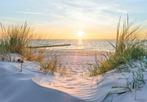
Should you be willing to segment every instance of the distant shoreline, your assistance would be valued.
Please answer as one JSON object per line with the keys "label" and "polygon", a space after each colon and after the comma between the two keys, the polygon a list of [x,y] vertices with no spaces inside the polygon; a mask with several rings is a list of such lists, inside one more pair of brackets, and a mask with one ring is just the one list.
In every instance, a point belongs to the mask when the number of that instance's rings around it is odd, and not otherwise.
{"label": "distant shoreline", "polygon": [[100,55],[104,55],[109,54],[114,52],[110,51],[105,51],[91,50],[77,49],[48,49],[46,50],[45,48],[46,52],[45,50],[46,54],[51,54],[60,55],[64,56],[62,55],[67,56],[93,56]]}

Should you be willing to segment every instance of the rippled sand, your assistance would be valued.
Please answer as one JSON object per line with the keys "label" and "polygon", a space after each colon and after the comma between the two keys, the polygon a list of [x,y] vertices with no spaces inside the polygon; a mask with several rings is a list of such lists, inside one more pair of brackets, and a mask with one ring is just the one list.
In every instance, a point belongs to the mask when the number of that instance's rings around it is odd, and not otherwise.
{"label": "rippled sand", "polygon": [[[97,85],[102,79],[102,77],[101,76],[95,77],[90,77],[86,74],[89,72],[89,64],[95,64],[96,62],[95,63],[96,53],[97,55],[99,60],[102,60],[104,56],[103,57],[103,53],[99,53],[94,51],[81,51],[77,50],[79,51],[62,51],[51,53],[47,53],[47,57],[51,56],[48,54],[56,54],[58,55],[57,58],[62,66],[63,67],[65,68],[67,72],[65,75],[61,75],[58,73],[57,73],[54,75],[53,76],[49,74],[47,75],[40,73],[39,68],[40,68],[38,64],[34,62],[30,62],[26,61],[23,65],[23,73],[27,73],[33,74],[33,76],[32,78],[34,82],[43,87],[49,88],[50,89],[54,89],[68,94],[79,99],[84,100],[90,102],[97,102],[98,94],[100,94],[100,92],[97,87]],[[21,66],[18,64],[14,65],[19,68]]]}
{"label": "rippled sand", "polygon": [[[90,77],[87,75],[88,69],[89,68],[88,64],[95,64],[95,54],[91,55],[84,54],[80,56],[78,52],[70,54],[62,54],[62,53],[58,55],[58,59],[64,67],[66,69],[68,69],[68,73],[63,74],[55,73],[55,75],[41,73],[39,69],[41,67],[35,62],[31,62],[25,61],[23,64],[23,68],[22,72],[18,71],[20,70],[20,63],[11,63],[9,62],[5,63],[1,63],[1,67],[0,69],[2,73],[0,73],[1,78],[0,83],[0,88],[2,89],[0,93],[0,101],[5,102],[20,102],[14,100],[24,100],[21,102],[25,102],[28,100],[36,100],[34,101],[37,102],[41,102],[38,100],[43,100],[43,102],[48,102],[48,100],[54,100],[55,96],[57,101],[54,102],[59,102],[60,99],[62,101],[60,102],[65,102],[64,98],[65,100],[66,98],[66,102],[118,102],[147,102],[147,97],[146,99],[145,95],[147,91],[146,85],[146,83],[142,89],[138,90],[134,93],[135,92],[130,92],[127,87],[127,79],[132,80],[132,73],[128,72],[125,72],[119,73],[114,70],[104,74],[105,75],[101,75],[94,77]],[[131,66],[130,65],[130,69],[135,70],[142,68],[144,68],[144,73],[143,71],[145,83],[147,79],[147,73],[146,64],[141,61],[137,61],[139,62],[133,62]],[[97,61],[98,60],[104,60],[104,58],[103,54],[99,53]],[[32,98],[33,94],[37,95],[37,98]],[[43,95],[46,94],[50,96],[51,97],[45,96]],[[23,97],[26,95],[28,99]],[[4,94],[6,94],[6,97],[3,97]],[[13,90],[11,91],[9,93],[9,90]],[[119,93],[123,93],[124,94],[119,94]],[[22,85],[25,84],[24,86]],[[16,91],[17,88],[17,93]]]}
{"label": "rippled sand", "polygon": [[34,81],[38,83],[40,85],[44,87],[56,89],[62,91],[71,95],[87,101],[96,101],[96,95],[98,94],[97,89],[97,82],[100,78],[101,77],[97,78],[85,78],[81,76],[73,75],[71,76],[66,77],[58,76],[53,77],[52,81],[43,80],[43,79],[39,81],[34,79]]}
{"label": "rippled sand", "polygon": [[[90,101],[95,102],[97,99],[97,94],[100,94],[97,89],[97,83],[102,80],[101,77],[102,76],[96,77],[90,77],[86,74],[89,70],[89,64],[95,64],[95,56],[96,54],[93,52],[84,52],[83,55],[81,51],[79,52],[72,52],[64,53],[66,52],[59,54],[59,51],[58,53],[58,58],[62,64],[67,70],[68,68],[68,73],[70,73],[71,74],[60,76],[62,75],[56,74],[55,75],[52,79],[48,80],[47,78],[38,79],[34,79],[35,82],[44,87],[56,89],[62,91],[71,95],[87,101]],[[101,60],[103,56],[103,53],[97,53],[100,55],[97,55],[99,59]],[[69,54],[70,53],[72,54]],[[91,54],[88,54],[89,53]]]}

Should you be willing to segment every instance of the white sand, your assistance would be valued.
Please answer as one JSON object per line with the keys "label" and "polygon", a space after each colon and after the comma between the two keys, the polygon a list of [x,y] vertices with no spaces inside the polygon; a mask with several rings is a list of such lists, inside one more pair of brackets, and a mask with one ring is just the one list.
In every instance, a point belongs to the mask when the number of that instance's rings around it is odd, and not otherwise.
{"label": "white sand", "polygon": [[79,99],[72,96],[67,93],[66,93],[56,90],[48,88],[45,88],[41,87],[32,81],[32,78],[36,78],[34,77],[39,76],[41,77],[41,74],[39,74],[32,72],[28,73],[28,71],[19,72],[19,71],[16,66],[19,64],[11,63],[6,63],[0,62],[0,82],[0,102],[84,102]]}
{"label": "white sand", "polygon": [[[63,64],[70,67],[66,67],[68,68],[72,68],[73,71],[74,69],[74,73],[71,75],[67,77],[57,76],[54,77],[53,82],[48,82],[40,80],[41,81],[35,80],[34,79],[35,82],[44,87],[56,89],[62,91],[71,95],[87,101],[98,102],[142,102],[147,102],[147,98],[143,95],[144,93],[145,95],[146,91],[141,91],[139,90],[138,89],[136,93],[129,91],[127,87],[126,89],[127,83],[127,79],[132,79],[132,73],[124,72],[126,73],[110,72],[109,72],[102,76],[99,76],[91,78],[84,76],[83,75],[84,72],[87,71],[87,63],[91,63],[91,64],[95,63],[95,59],[94,56],[80,55],[76,55],[76,52],[74,56],[74,54],[69,56],[64,55],[64,56],[59,55],[59,59],[61,59]],[[134,63],[132,63],[133,70],[135,70],[142,67],[139,61]],[[145,72],[144,71],[145,81],[147,78],[147,73]],[[123,94],[116,94],[122,92],[127,92]],[[144,90],[146,83],[142,89]],[[122,87],[120,88],[114,88],[112,87]],[[104,58],[99,57],[100,60]],[[111,94],[111,95],[108,94],[112,93]],[[63,59],[64,57],[64,61]]]}
{"label": "white sand", "polygon": [[[20,64],[18,63],[0,62],[0,96],[0,102],[147,102],[147,97],[145,96],[147,93],[147,84],[145,84],[143,88],[140,89],[135,92],[134,91],[132,92],[125,88],[127,83],[126,79],[132,78],[132,74],[127,72],[123,73],[120,73],[113,71],[107,73],[102,76],[102,75],[95,77],[88,77],[82,74],[87,70],[87,63],[95,63],[94,58],[94,56],[82,55],[80,57],[79,53],[78,55],[62,55],[58,56],[59,58],[66,67],[67,68],[73,68],[71,69],[75,71],[70,75],[66,76],[60,76],[59,74],[55,74],[55,76],[49,75],[45,75],[41,73],[38,72],[39,67],[37,63],[33,62],[25,62],[23,65],[23,72],[19,72]],[[133,66],[135,70],[142,67],[139,62],[137,62],[132,64],[136,66]],[[144,76],[146,82],[147,79],[147,73],[145,69]],[[119,87],[121,86],[123,88],[112,88],[115,87]],[[123,94],[119,94],[117,93],[122,93],[120,92],[126,92]]]}

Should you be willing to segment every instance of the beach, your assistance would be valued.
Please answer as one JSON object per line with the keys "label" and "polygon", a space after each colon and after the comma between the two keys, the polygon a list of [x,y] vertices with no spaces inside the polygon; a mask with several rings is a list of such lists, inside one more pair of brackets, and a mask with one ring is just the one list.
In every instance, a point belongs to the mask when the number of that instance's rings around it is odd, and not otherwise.
{"label": "beach", "polygon": [[146,8],[147,0],[0,0],[0,102],[147,102],[147,40],[147,16]]}
{"label": "beach", "polygon": [[[20,72],[20,70],[21,64],[16,62],[0,62],[1,65],[0,70],[2,72],[0,75],[1,78],[0,85],[1,92],[0,97],[0,101],[5,102],[20,102],[18,101],[25,102],[49,102],[104,102],[109,102],[111,101],[113,96],[118,95],[118,97],[111,102],[116,102],[119,98],[123,97],[120,102],[131,102],[135,102],[134,101],[134,97],[130,98],[130,101],[125,101],[128,100],[129,95],[135,95],[131,93],[126,94],[128,95],[126,96],[122,96],[123,94],[119,96],[117,93],[129,92],[128,89],[125,89],[126,83],[126,78],[131,75],[128,73],[120,73],[113,71],[111,71],[103,75],[99,75],[94,77],[89,77],[87,73],[88,73],[89,64],[95,64],[95,57],[96,53],[99,59],[100,60],[104,59],[103,55],[109,52],[105,52],[85,51],[80,50],[64,51],[55,50],[57,51],[51,51],[55,53],[49,53],[52,55],[58,55],[57,59],[58,58],[62,65],[66,69],[69,71],[65,74],[56,73],[53,75],[49,73],[47,74],[43,73],[38,69],[40,68],[39,64],[35,62],[25,61],[23,64],[22,68],[22,72]],[[113,89],[114,86],[124,86],[124,88]],[[112,90],[113,94],[108,97],[107,97]],[[141,102],[139,101],[135,101],[136,102]],[[137,69],[139,66],[138,64]],[[139,95],[138,98],[140,98]]]}
{"label": "beach", "polygon": [[[39,63],[26,61],[23,64],[22,72],[20,72],[20,63],[12,62],[1,62],[1,66],[0,70],[3,71],[2,75],[2,78],[6,78],[1,82],[0,82],[2,85],[0,86],[2,89],[4,88],[3,92],[1,92],[1,96],[0,100],[4,102],[15,102],[21,100],[27,101],[30,102],[35,100],[35,102],[40,102],[41,99],[42,101],[43,102],[48,102],[46,101],[55,102],[66,102],[93,102],[95,99],[95,94],[96,84],[97,78],[91,78],[84,74],[89,71],[88,70],[88,62],[89,64],[96,63],[93,61],[95,61],[94,57],[95,55],[93,51],[92,52],[76,51],[55,51],[58,56],[58,58],[64,67],[64,68],[68,70],[68,74],[67,72],[66,75],[60,75],[59,73],[55,73],[55,75],[42,73],[39,69],[41,67],[37,64]],[[2,96],[6,94],[7,98],[10,94],[12,98],[13,99],[9,98],[9,100],[5,97]],[[19,95],[29,98],[22,99]],[[12,93],[7,93],[7,89],[12,91]],[[40,99],[32,98],[30,97],[37,97]],[[50,53],[54,56],[55,53]],[[88,53],[92,53],[89,56]],[[46,95],[50,97],[43,96],[45,95]],[[7,86],[8,82],[10,84]],[[13,94],[11,94],[14,93],[14,97]],[[80,100],[82,101],[77,101]]]}
{"label": "beach", "polygon": [[31,73],[23,71],[24,72],[20,73],[16,66],[13,66],[18,64],[10,63],[2,63],[1,61],[0,65],[1,63],[0,71],[4,72],[0,74],[1,78],[0,85],[1,94],[0,92],[0,101],[5,102],[27,102],[25,101],[30,102],[85,102],[87,101],[83,101],[77,98],[72,96],[67,93],[62,92],[62,91],[50,88],[46,88],[42,87],[35,83],[32,79],[37,76],[40,76],[39,74],[37,75],[35,74],[37,73]]}

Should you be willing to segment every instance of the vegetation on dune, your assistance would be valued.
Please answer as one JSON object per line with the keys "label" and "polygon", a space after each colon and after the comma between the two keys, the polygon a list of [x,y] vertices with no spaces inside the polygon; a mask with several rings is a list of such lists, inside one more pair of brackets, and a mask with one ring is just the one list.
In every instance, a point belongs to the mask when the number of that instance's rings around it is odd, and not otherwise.
{"label": "vegetation on dune", "polygon": [[92,69],[90,74],[93,76],[104,73],[113,69],[119,68],[120,65],[129,63],[132,60],[137,60],[141,58],[146,55],[146,52],[144,46],[144,42],[143,40],[139,40],[136,35],[139,29],[140,28],[132,25],[134,24],[130,24],[128,16],[127,19],[125,21],[121,22],[121,16],[120,18],[117,27],[117,32],[116,41],[115,45],[111,43],[110,44],[115,48],[115,52],[107,57],[105,61],[104,61],[99,64],[98,62],[96,65],[92,65],[91,67]]}
{"label": "vegetation on dune", "polygon": [[56,55],[55,57],[54,55],[52,59],[51,57],[51,60],[40,62],[41,68],[40,70],[44,71],[42,72],[50,73],[54,74],[54,72],[57,72],[58,62]]}
{"label": "vegetation on dune", "polygon": [[49,52],[52,53],[47,57],[45,58],[44,56],[44,59],[40,61],[39,60],[40,66],[40,70],[44,72],[45,73],[49,73],[53,74],[58,73],[61,75],[67,75],[68,74],[66,68],[64,68],[60,62],[60,60],[59,60],[57,55],[53,52]]}
{"label": "vegetation on dune", "polygon": [[0,50],[1,54],[10,53],[17,53],[22,55],[26,52],[27,48],[28,45],[30,40],[31,40],[32,34],[31,29],[27,24],[27,23],[22,24],[24,25],[16,26],[12,26],[14,25],[6,27],[1,24],[0,26],[1,26],[2,37],[0,43]]}
{"label": "vegetation on dune", "polygon": [[15,53],[20,55],[27,60],[31,61],[35,61],[40,63],[41,69],[39,69],[43,71],[44,72],[50,72],[52,73],[57,72],[57,66],[58,64],[57,59],[54,55],[53,57],[49,62],[45,61],[45,51],[43,50],[34,50],[30,48],[28,48],[28,46],[31,40],[33,35],[32,32],[31,27],[28,26],[27,23],[22,24],[24,25],[16,26],[11,26],[5,27],[4,25],[0,24],[1,29],[0,33],[1,32],[0,49],[0,53],[2,58],[5,57],[7,61],[12,61],[11,57],[11,53]]}
{"label": "vegetation on dune", "polygon": [[142,69],[138,69],[137,71],[133,71],[132,74],[132,80],[131,81],[127,80],[127,86],[131,91],[139,89],[144,86],[145,82],[143,71]]}
{"label": "vegetation on dune", "polygon": [[[115,52],[108,55],[110,56],[105,58],[107,59],[99,63],[96,59],[96,63],[97,62],[95,65],[91,65],[90,73],[92,77],[93,76],[104,73],[111,70],[116,68],[120,68],[119,66],[123,64],[127,64],[128,63],[132,60],[137,60],[141,58],[146,55],[146,52],[144,46],[144,41],[138,39],[136,35],[137,31],[138,33],[139,28],[138,26],[134,26],[133,24],[129,22],[129,18],[122,22],[120,17],[117,27],[116,41],[115,45],[111,43],[110,44],[114,47],[115,51]],[[38,51],[38,53],[34,53],[32,50],[27,48],[30,41],[32,37],[32,32],[31,28],[27,25],[27,23],[22,24],[24,25],[16,26],[10,26],[6,27],[1,24],[0,24],[2,36],[0,42],[0,51],[1,55],[4,55],[9,57],[8,54],[12,53],[16,53],[21,55],[28,60],[35,61],[39,62],[41,66],[41,70],[45,72],[52,72],[50,73],[58,72],[59,70],[57,66],[59,65],[58,61],[56,56],[53,56],[53,58],[47,62],[45,60],[45,52],[43,51]]]}
{"label": "vegetation on dune", "polygon": [[27,51],[28,52],[23,54],[25,59],[30,61],[34,61],[39,62],[39,63],[44,61],[45,57],[45,50],[43,49],[31,49],[31,48]]}

